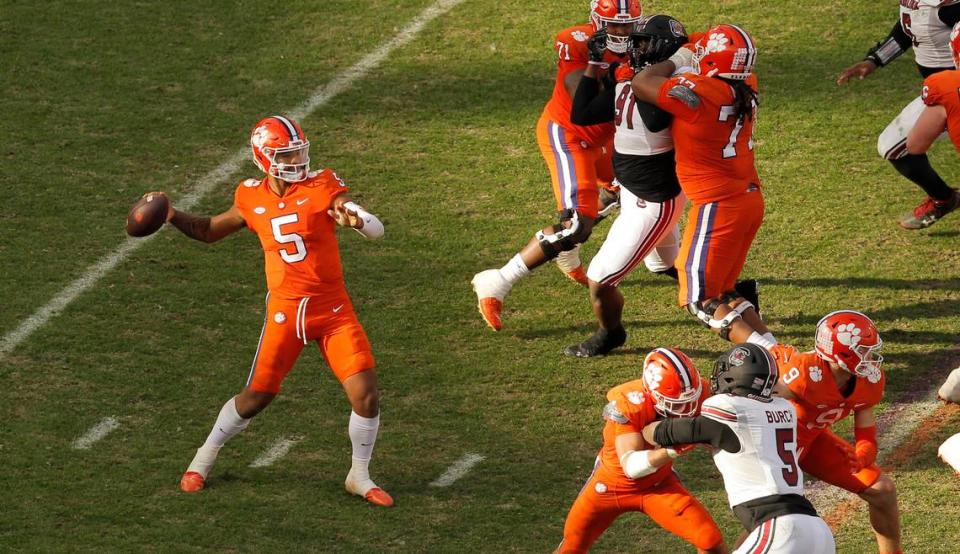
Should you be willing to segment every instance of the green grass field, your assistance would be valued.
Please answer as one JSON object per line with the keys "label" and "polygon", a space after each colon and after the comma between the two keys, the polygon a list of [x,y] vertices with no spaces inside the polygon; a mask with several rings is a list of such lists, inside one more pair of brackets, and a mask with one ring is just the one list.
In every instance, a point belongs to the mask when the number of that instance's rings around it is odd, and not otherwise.
{"label": "green grass field", "polygon": [[[547,266],[516,286],[506,302],[504,331],[494,335],[482,324],[469,283],[475,271],[501,265],[554,213],[547,171],[535,144],[534,125],[553,85],[553,32],[587,19],[587,0],[535,3],[514,0],[465,0],[304,121],[315,166],[333,167],[352,185],[354,195],[385,221],[388,236],[379,243],[343,231],[340,242],[349,290],[374,347],[383,393],[383,425],[371,473],[398,500],[395,510],[379,510],[345,494],[341,484],[349,466],[348,405],[318,352],[306,350],[275,404],[225,448],[204,492],[187,496],[176,489],[179,478],[224,401],[243,386],[260,332],[264,286],[261,246],[246,232],[210,247],[168,230],[131,255],[0,361],[0,488],[0,551],[545,552],[557,546],[567,510],[590,471],[599,442],[605,390],[637,375],[643,355],[654,346],[677,346],[692,356],[704,375],[725,344],[676,308],[673,282],[638,271],[624,282],[628,343],[619,355],[588,361],[565,358],[561,351],[594,329],[586,292]],[[6,335],[125,239],[122,227],[127,207],[146,190],[167,190],[176,202],[246,143],[251,125],[264,115],[291,109],[393,36],[433,0],[289,2],[0,2],[0,122],[5,198],[0,215],[0,332]],[[927,231],[903,232],[895,220],[921,200],[921,193],[876,156],[875,137],[921,86],[910,54],[862,82],[838,89],[834,76],[886,33],[896,16],[896,2],[797,2],[733,0],[695,4],[666,0],[647,3],[646,13],[669,12],[695,31],[721,21],[738,22],[752,32],[759,46],[761,106],[756,138],[759,169],[766,186],[767,214],[744,274],[761,279],[764,314],[780,339],[808,349],[816,320],[830,310],[847,306],[873,315],[884,337],[889,402],[935,386],[960,360],[957,337],[960,326],[960,216],[951,216]],[[936,445],[960,427],[956,416],[907,463],[893,469],[900,490],[905,552],[953,552],[960,539],[960,482],[935,457]],[[596,551],[686,552],[689,548],[639,515],[624,516],[597,542]],[[731,542],[739,532],[709,456],[697,451],[676,464],[687,485],[707,505]],[[876,552],[865,509],[836,530],[840,552]],[[257,173],[248,162],[193,209],[208,214],[228,208],[237,180]],[[445,488],[427,486],[466,452],[486,456],[466,477]],[[268,468],[250,468],[250,462],[281,437],[301,437],[286,457]],[[72,442],[108,415],[121,426],[88,450],[73,450]],[[960,165],[951,144],[938,144],[931,157],[948,182],[957,183]],[[589,259],[607,230],[603,224],[585,249]]]}

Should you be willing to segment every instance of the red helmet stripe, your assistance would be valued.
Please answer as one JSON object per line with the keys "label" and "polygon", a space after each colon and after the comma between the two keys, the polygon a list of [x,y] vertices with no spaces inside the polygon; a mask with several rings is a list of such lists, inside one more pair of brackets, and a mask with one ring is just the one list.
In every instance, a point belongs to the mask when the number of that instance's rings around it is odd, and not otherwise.
{"label": "red helmet stripe", "polygon": [[678,374],[683,384],[684,391],[685,390],[692,388],[692,380],[688,369],[682,361],[671,351],[665,348],[658,348],[657,351],[664,355],[672,364],[675,370]]}
{"label": "red helmet stripe", "polygon": [[277,115],[272,117],[281,122],[286,128],[290,135],[291,142],[292,141],[300,140],[300,138],[295,125],[292,121],[285,117],[281,115]]}

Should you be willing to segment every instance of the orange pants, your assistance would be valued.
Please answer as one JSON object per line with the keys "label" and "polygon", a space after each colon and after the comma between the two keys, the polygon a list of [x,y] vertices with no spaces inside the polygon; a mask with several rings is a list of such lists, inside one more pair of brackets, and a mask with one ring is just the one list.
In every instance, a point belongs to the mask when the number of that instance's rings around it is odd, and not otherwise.
{"label": "orange pants", "polygon": [[823,481],[857,494],[872,486],[879,478],[882,473],[878,466],[872,464],[855,473],[850,473],[848,460],[852,453],[853,447],[830,430],[824,430],[810,444],[802,449],[799,460],[801,469],[805,472]]}
{"label": "orange pants", "polygon": [[598,213],[599,186],[609,187],[613,180],[612,151],[612,136],[605,144],[591,145],[572,134],[569,130],[554,121],[544,112],[539,119],[537,127],[537,141],[550,173],[558,211],[575,210],[588,217],[596,218]]}
{"label": "orange pants", "polygon": [[679,305],[683,306],[709,298],[713,298],[733,289],[745,263],[749,249],[763,220],[764,210],[764,199],[759,187],[753,186],[741,194],[718,201],[703,204],[693,203],[689,211],[676,264],[679,276]]}
{"label": "orange pants", "polygon": [[373,368],[375,364],[370,345],[363,328],[357,319],[349,298],[344,295],[330,299],[323,297],[310,297],[292,300],[275,298],[268,294],[266,316],[258,347],[246,385],[256,392],[278,393],[282,382],[291,369],[308,341],[316,341],[331,370],[341,382],[352,375]]}
{"label": "orange pants", "polygon": [[645,513],[661,527],[700,549],[709,549],[717,546],[723,540],[719,528],[706,509],[695,497],[684,488],[675,474],[671,473],[656,485],[642,489],[609,485],[602,478],[599,471],[595,471],[581,491],[570,510],[565,523],[563,541],[558,549],[562,553],[572,553],[587,552],[600,535],[622,514],[629,511],[637,511]]}

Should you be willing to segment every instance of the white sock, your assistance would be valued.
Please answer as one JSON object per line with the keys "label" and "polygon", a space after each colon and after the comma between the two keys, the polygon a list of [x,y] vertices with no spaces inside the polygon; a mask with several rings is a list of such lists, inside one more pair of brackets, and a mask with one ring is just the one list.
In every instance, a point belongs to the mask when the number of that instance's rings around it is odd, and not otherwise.
{"label": "white sock", "polygon": [[379,415],[372,418],[365,418],[351,411],[348,429],[348,433],[352,444],[352,464],[350,473],[355,480],[369,480],[368,468],[378,433],[379,425]]}
{"label": "white sock", "polygon": [[[769,332],[763,335],[753,331],[746,341],[748,343],[756,344],[768,350],[773,347],[776,346],[777,342]],[[768,340],[767,335],[769,335],[769,339]]]}
{"label": "white sock", "polygon": [[530,271],[518,253],[512,258],[499,271],[502,278],[512,285],[524,276],[530,273]]}
{"label": "white sock", "polygon": [[231,398],[224,405],[219,414],[216,422],[206,440],[203,447],[214,447],[218,449],[224,445],[228,440],[248,426],[251,419],[249,418],[245,419],[240,416],[236,408],[235,398]]}

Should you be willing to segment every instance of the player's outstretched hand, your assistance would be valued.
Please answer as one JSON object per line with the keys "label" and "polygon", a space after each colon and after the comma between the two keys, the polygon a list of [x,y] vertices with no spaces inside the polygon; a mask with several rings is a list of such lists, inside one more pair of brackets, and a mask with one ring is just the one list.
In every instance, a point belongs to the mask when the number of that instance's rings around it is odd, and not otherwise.
{"label": "player's outstretched hand", "polygon": [[842,71],[837,80],[837,85],[843,85],[853,78],[857,78],[858,80],[862,80],[867,76],[871,74],[877,69],[877,65],[872,61],[868,60],[864,60],[849,67]]}
{"label": "player's outstretched hand", "polygon": [[144,237],[154,233],[173,217],[174,210],[168,197],[162,192],[153,191],[145,194],[133,204],[128,212],[125,229],[128,235],[135,237]]}
{"label": "player's outstretched hand", "polygon": [[603,62],[607,44],[607,33],[605,29],[601,28],[594,33],[587,42],[589,60],[592,62]]}
{"label": "player's outstretched hand", "polygon": [[328,215],[334,219],[338,225],[358,229],[362,228],[364,223],[362,218],[358,215],[356,211],[346,208],[343,204],[339,204],[332,209],[328,210]]}

